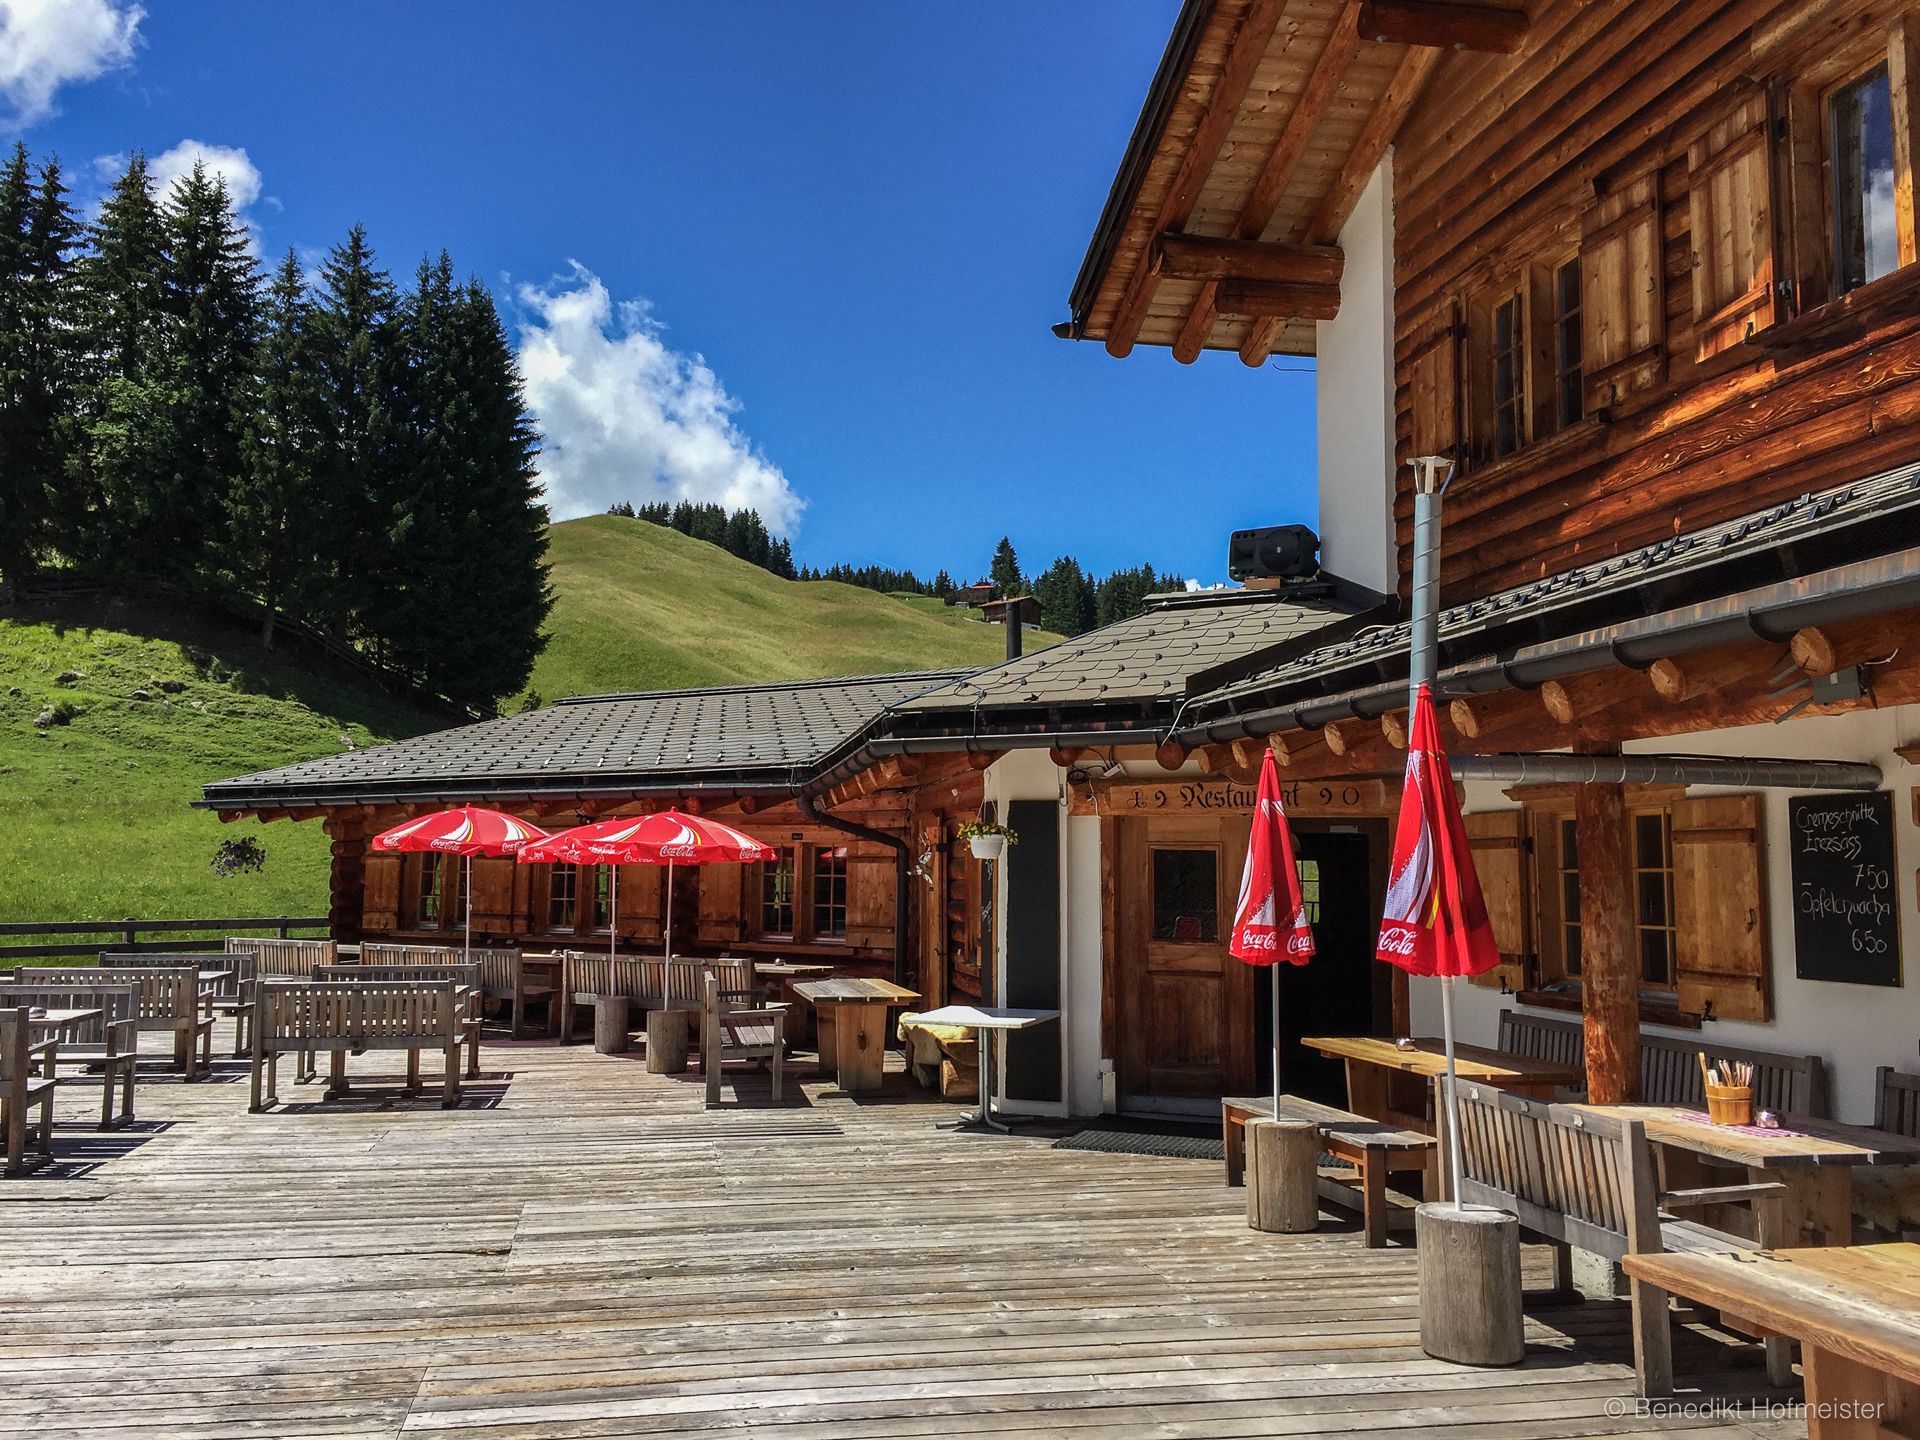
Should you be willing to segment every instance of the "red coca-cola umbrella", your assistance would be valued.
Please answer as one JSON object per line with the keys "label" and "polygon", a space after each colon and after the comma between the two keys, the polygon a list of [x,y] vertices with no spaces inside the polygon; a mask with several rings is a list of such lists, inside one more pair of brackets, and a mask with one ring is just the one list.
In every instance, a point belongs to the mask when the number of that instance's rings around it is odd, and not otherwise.
{"label": "red coca-cola umbrella", "polygon": [[1500,963],[1499,949],[1483,900],[1460,812],[1448,758],[1438,730],[1431,690],[1424,684],[1418,688],[1412,716],[1404,784],[1383,919],[1376,950],[1377,958],[1415,974],[1441,978],[1452,1195],[1460,1194],[1459,1130],[1456,1093],[1453,979],[1487,972]]}
{"label": "red coca-cola umbrella", "polygon": [[463,956],[471,958],[471,863],[474,856],[505,857],[518,853],[526,845],[547,838],[547,831],[499,811],[473,806],[461,806],[402,823],[372,838],[371,849],[383,852],[429,852],[461,856],[464,864],[463,893],[465,904]]}
{"label": "red coca-cola umbrella", "polygon": [[[1229,953],[1251,965],[1274,966],[1282,961],[1303,966],[1316,951],[1307,917],[1290,831],[1284,811],[1276,762],[1270,749],[1264,754],[1234,922],[1229,942]],[[1278,973],[1272,977],[1273,1091],[1276,1117],[1281,1090],[1281,1045]]]}
{"label": "red coca-cola umbrella", "polygon": [[[776,850],[723,823],[670,809],[641,817],[622,817],[585,824],[548,837],[519,851],[522,863],[623,864],[665,864],[668,868],[666,905],[665,954],[671,958],[672,902],[672,870],[676,865],[768,861],[776,857]],[[612,871],[610,954],[617,945],[617,868]]]}

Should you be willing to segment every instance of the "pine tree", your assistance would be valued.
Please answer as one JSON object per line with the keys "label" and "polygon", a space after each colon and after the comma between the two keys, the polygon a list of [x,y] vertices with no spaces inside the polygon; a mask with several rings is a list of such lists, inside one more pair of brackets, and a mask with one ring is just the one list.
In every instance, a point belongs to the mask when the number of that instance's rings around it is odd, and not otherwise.
{"label": "pine tree", "polygon": [[12,576],[32,570],[54,542],[55,498],[59,494],[67,440],[66,418],[72,399],[68,310],[71,303],[72,250],[78,231],[57,161],[44,162],[35,185],[24,145],[18,145],[0,177],[0,575]]}
{"label": "pine tree", "polygon": [[1009,598],[1027,594],[1027,584],[1021,573],[1015,551],[1009,537],[1003,537],[996,548],[990,569],[990,579],[995,588],[996,594],[1001,598]]}
{"label": "pine tree", "polygon": [[312,356],[322,400],[316,515],[319,553],[328,558],[312,620],[326,631],[364,638],[376,659],[385,658],[388,608],[397,585],[405,582],[406,471],[397,406],[400,365],[395,314],[396,296],[390,277],[377,266],[363,226],[356,225],[323,263],[318,297],[311,314]]}
{"label": "pine tree", "polygon": [[171,532],[177,545],[175,566],[205,589],[220,561],[208,548],[223,532],[224,506],[241,471],[242,430],[251,406],[260,318],[259,276],[247,236],[233,208],[223,180],[198,163],[177,182],[160,207],[167,234],[166,302],[173,322],[180,404],[174,418],[173,437],[178,448],[167,481],[171,498]]}
{"label": "pine tree", "polygon": [[229,554],[236,584],[265,607],[261,642],[271,648],[277,615],[325,608],[316,590],[329,571],[324,555],[316,549],[321,513],[319,490],[324,411],[311,351],[311,308],[296,255],[290,249],[275,272],[261,312],[254,381],[241,431],[239,464],[228,490]]}
{"label": "pine tree", "polygon": [[75,267],[75,340],[80,349],[74,416],[75,444],[68,454],[68,480],[61,508],[62,549],[102,573],[137,581],[177,572],[181,558],[183,501],[177,490],[178,422],[182,406],[176,324],[168,303],[166,225],[151,192],[145,157],[135,154],[87,231],[87,249]]}
{"label": "pine tree", "polygon": [[1034,582],[1033,595],[1041,606],[1041,627],[1067,637],[1080,634],[1094,627],[1096,601],[1093,583],[1074,558],[1058,557]]}
{"label": "pine tree", "polygon": [[948,571],[943,567],[937,573],[932,583],[931,593],[943,600],[952,593],[956,587]]}

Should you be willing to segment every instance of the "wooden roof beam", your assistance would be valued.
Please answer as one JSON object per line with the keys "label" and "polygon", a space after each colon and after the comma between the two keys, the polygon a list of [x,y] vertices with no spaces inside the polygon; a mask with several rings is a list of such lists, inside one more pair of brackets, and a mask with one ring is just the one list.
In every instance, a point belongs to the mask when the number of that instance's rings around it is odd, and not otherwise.
{"label": "wooden roof beam", "polygon": [[[1348,156],[1345,165],[1307,228],[1306,240],[1310,244],[1334,244],[1371,177],[1444,52],[1430,47],[1416,46],[1409,49]],[[1241,359],[1250,367],[1264,365],[1280,335],[1284,320],[1262,319],[1252,326],[1240,350]]]}
{"label": "wooden roof beam", "polygon": [[[1199,196],[1285,8],[1283,0],[1254,0],[1230,44],[1227,58],[1156,217],[1153,234],[1182,230]],[[1105,343],[1108,353],[1119,359],[1128,355],[1137,339],[1159,281],[1157,250],[1150,246],[1137,265],[1121,297]]]}
{"label": "wooden roof beam", "polygon": [[1217,281],[1251,281],[1338,286],[1344,270],[1344,253],[1336,246],[1310,246],[1208,237],[1170,232],[1160,235],[1156,243],[1161,255],[1161,273],[1165,278]]}
{"label": "wooden roof beam", "polygon": [[1332,320],[1338,315],[1341,288],[1336,284],[1289,283],[1252,280],[1233,280],[1219,283],[1216,294],[1216,310],[1219,315],[1277,320]]}
{"label": "wooden roof beam", "polygon": [[[1349,0],[1333,25],[1332,32],[1245,202],[1233,230],[1234,239],[1257,242],[1267,228],[1317,126],[1327,110],[1358,45],[1358,0]],[[1203,286],[1181,327],[1172,350],[1180,363],[1194,363],[1214,324],[1218,284],[1211,281]]]}
{"label": "wooden roof beam", "polygon": [[1357,29],[1361,39],[1449,50],[1466,50],[1510,54],[1518,50],[1526,37],[1527,19],[1524,12],[1485,4],[1461,3],[1457,0],[1370,0],[1360,5]]}

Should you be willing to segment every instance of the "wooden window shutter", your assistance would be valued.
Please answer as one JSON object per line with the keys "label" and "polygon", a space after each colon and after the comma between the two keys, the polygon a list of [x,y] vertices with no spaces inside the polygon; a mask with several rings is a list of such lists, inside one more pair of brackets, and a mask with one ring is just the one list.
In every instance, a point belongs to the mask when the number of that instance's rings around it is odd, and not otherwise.
{"label": "wooden window shutter", "polygon": [[1628,396],[1660,384],[1665,372],[1663,269],[1664,244],[1657,175],[1650,174],[1605,196],[1589,214],[1580,246],[1584,407],[1590,415]]}
{"label": "wooden window shutter", "polygon": [[1482,893],[1501,954],[1501,965],[1473,979],[1474,984],[1517,991],[1525,988],[1530,933],[1524,810],[1514,809],[1467,814],[1463,819]]}
{"label": "wooden window shutter", "polygon": [[1689,147],[1690,215],[1695,336],[1698,357],[1704,359],[1737,344],[1776,322],[1776,292],[1774,170],[1766,95],[1756,92]]}
{"label": "wooden window shutter", "polygon": [[1771,1020],[1771,987],[1766,915],[1763,812],[1759,794],[1679,799],[1671,803],[1678,1003],[1681,1010],[1729,1019],[1764,1021]]}
{"label": "wooden window shutter", "polygon": [[758,885],[760,866],[720,864],[699,867],[699,896],[698,936],[704,942],[718,944],[730,943],[743,938],[743,915],[747,882],[750,878]]}
{"label": "wooden window shutter", "polygon": [[376,933],[390,932],[399,929],[399,900],[401,884],[402,858],[399,854],[367,855],[363,862],[362,929]]}
{"label": "wooden window shutter", "polygon": [[1455,455],[1459,436],[1459,353],[1460,329],[1454,311],[1449,306],[1442,321],[1420,341],[1407,363],[1412,455]]}
{"label": "wooden window shutter", "polygon": [[863,948],[888,948],[893,944],[895,859],[892,852],[881,855],[850,854],[847,867],[847,943]]}
{"label": "wooden window shutter", "polygon": [[[517,862],[511,858],[476,857],[472,862],[471,896],[473,929],[477,933],[511,933],[514,928],[514,885]],[[448,866],[448,893],[452,894],[457,883],[454,879],[455,869],[464,863],[460,857],[450,855],[444,863]],[[455,913],[447,916],[444,923],[454,926],[464,925],[464,913]],[[583,907],[590,906],[590,897],[586,892],[586,877],[584,874],[580,902]]]}

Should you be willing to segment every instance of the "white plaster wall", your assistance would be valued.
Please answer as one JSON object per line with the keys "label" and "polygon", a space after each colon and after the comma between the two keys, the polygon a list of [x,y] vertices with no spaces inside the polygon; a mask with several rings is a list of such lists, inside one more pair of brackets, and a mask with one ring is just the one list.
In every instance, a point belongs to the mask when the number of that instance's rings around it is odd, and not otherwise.
{"label": "white plaster wall", "polygon": [[[1893,748],[1920,738],[1920,707],[1900,707],[1845,716],[1812,718],[1629,744],[1628,753],[1678,752],[1711,755],[1868,761],[1879,765],[1894,799],[1896,854],[1895,897],[1899,906],[1903,985],[1891,988],[1802,980],[1795,977],[1791,868],[1787,839],[1787,801],[1796,791],[1764,790],[1768,920],[1775,1019],[1770,1023],[1718,1020],[1695,1032],[1647,1028],[1685,1037],[1700,1033],[1717,1041],[1786,1053],[1823,1055],[1835,1118],[1862,1123],[1872,1120],[1874,1075],[1879,1065],[1920,1071],[1920,914],[1916,910],[1916,865],[1920,863],[1920,830],[1916,830],[1911,792],[1920,782],[1920,768],[1898,758]],[[1457,1013],[1462,1041],[1491,1045],[1496,1038],[1498,1012],[1514,1003],[1494,990],[1456,982]],[[1415,979],[1412,988],[1412,1023],[1418,1034],[1440,1033],[1439,982]],[[1468,785],[1467,810],[1510,808],[1499,783],[1475,782]],[[1742,787],[1694,787],[1689,794],[1733,793]]]}
{"label": "white plaster wall", "polygon": [[1068,816],[1063,823],[1062,885],[1063,919],[1062,955],[1065,966],[1065,1054],[1068,1106],[1074,1116],[1096,1115],[1113,1108],[1111,1093],[1112,1060],[1101,1049],[1102,983],[1101,825],[1098,816]]}
{"label": "white plaster wall", "polygon": [[1390,153],[1376,169],[1338,240],[1345,256],[1338,318],[1316,324],[1316,378],[1319,529],[1324,567],[1339,576],[1390,594],[1396,583],[1391,495],[1394,475],[1393,268],[1392,166]]}

